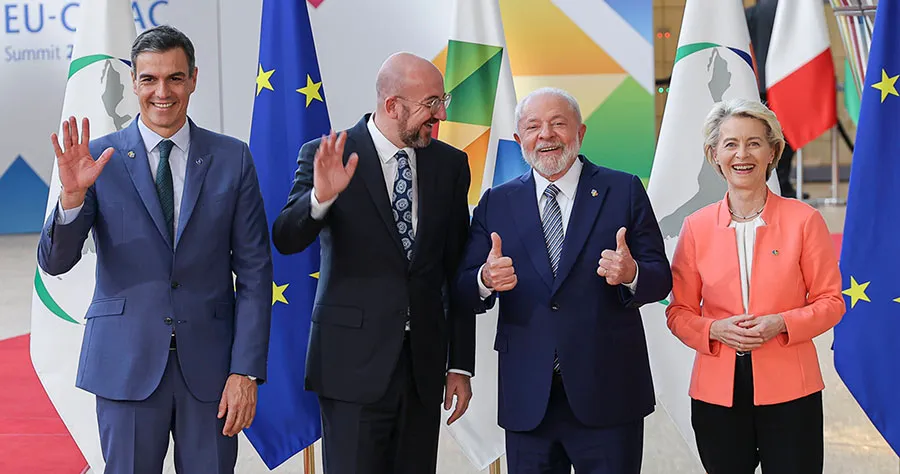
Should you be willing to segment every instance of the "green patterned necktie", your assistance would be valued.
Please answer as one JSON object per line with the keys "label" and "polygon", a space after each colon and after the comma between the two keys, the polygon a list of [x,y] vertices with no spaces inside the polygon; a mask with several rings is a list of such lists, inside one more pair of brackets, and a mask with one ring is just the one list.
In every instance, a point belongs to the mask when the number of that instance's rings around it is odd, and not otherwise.
{"label": "green patterned necktie", "polygon": [[170,154],[174,144],[171,140],[163,140],[158,144],[159,156],[159,161],[157,169],[155,182],[159,200],[166,223],[170,240],[173,239],[174,229],[174,202],[173,179],[169,161]]}

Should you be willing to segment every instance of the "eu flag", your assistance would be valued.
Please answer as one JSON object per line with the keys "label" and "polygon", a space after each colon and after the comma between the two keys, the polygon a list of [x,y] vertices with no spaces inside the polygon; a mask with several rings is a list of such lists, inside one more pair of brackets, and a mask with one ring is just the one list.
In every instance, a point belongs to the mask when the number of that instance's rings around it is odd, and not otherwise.
{"label": "eu flag", "polygon": [[841,262],[848,312],[834,330],[834,356],[836,369],[846,385],[870,419],[896,453],[900,453],[900,332],[900,280],[897,275],[900,264],[900,128],[900,96],[897,88],[900,75],[900,4],[895,0],[882,0],[878,5],[871,49],[867,67],[855,148],[852,163]]}
{"label": "eu flag", "polygon": [[[258,72],[249,146],[255,161],[270,229],[285,202],[291,188],[299,150],[302,144],[329,132],[330,126],[306,1],[264,0],[262,11]],[[320,435],[319,407],[315,394],[304,390],[305,360],[319,265],[319,246],[317,241],[301,254],[285,256],[272,249],[274,272],[272,319],[268,361],[268,380],[260,386],[256,417],[251,427],[245,433],[267,466],[273,469],[318,439]]]}

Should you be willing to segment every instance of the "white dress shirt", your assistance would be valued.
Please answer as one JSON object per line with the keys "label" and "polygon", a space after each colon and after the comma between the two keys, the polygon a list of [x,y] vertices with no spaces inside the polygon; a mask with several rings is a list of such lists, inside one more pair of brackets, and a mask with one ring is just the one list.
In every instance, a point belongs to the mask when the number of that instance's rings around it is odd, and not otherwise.
{"label": "white dress shirt", "polygon": [[[187,121],[170,139],[175,145],[170,152],[169,163],[173,179],[174,223],[173,235],[177,230],[184,187],[188,154],[190,143],[190,127]],[[146,150],[152,179],[155,182],[160,157],[158,145],[164,138],[146,126],[138,116],[138,127]],[[67,225],[76,219],[84,204],[65,211],[59,202],[56,224],[61,225]],[[128,150],[115,150],[120,153],[124,153]]]}
{"label": "white dress shirt", "polygon": [[729,226],[735,229],[739,260],[739,264],[743,305],[745,313],[749,313],[749,285],[751,277],[754,247],[755,243],[756,229],[766,224],[760,216],[748,222],[738,222],[732,221]]}
{"label": "white dress shirt", "polygon": [[[367,122],[367,127],[372,139],[381,164],[389,200],[393,202],[393,191],[398,165],[394,155],[402,148],[397,147],[387,139],[374,123],[374,113]],[[415,148],[405,147],[401,149],[407,153],[412,174],[412,185],[411,189],[412,205],[412,216],[413,234],[416,234],[418,219],[417,165]],[[311,194],[311,217],[317,220],[322,220],[330,207],[337,198],[337,196],[323,203],[319,203],[315,195],[315,188]]]}
{"label": "white dress shirt", "polygon": [[[560,178],[551,184],[556,185],[559,190],[556,197],[561,212],[564,240],[566,234],[583,166],[581,159],[576,159],[568,171]],[[543,192],[552,182],[532,169],[535,185],[535,189],[540,215],[542,222],[545,204],[548,198]],[[485,299],[491,295],[492,290],[487,288],[481,278],[483,264],[476,277],[481,298]],[[637,263],[636,272],[633,282],[624,284],[633,294],[637,284]],[[600,255],[596,259],[600,261]],[[563,245],[565,246],[565,239]]]}

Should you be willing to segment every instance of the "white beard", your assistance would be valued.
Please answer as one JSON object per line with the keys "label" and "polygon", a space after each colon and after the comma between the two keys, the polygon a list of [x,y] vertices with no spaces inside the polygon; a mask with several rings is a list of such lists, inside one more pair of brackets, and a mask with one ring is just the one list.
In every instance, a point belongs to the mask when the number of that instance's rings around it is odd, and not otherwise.
{"label": "white beard", "polygon": [[577,158],[581,143],[579,142],[573,147],[564,147],[561,154],[555,158],[539,158],[537,150],[548,145],[543,145],[535,146],[534,151],[530,152],[523,151],[523,157],[525,161],[543,176],[552,176],[564,171]]}

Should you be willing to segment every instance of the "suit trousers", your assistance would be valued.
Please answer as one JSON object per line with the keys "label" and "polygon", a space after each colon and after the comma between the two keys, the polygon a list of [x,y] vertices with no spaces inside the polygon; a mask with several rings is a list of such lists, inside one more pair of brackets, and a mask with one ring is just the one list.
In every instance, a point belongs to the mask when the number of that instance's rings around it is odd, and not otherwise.
{"label": "suit trousers", "polygon": [[573,466],[576,474],[639,474],[641,469],[643,441],[643,419],[620,425],[608,427],[592,427],[582,424],[575,416],[568,402],[561,375],[554,374],[547,411],[541,423],[533,430],[525,432],[506,431],[506,445],[508,474],[570,474]]}
{"label": "suit trousers", "polygon": [[701,460],[707,474],[753,474],[757,465],[761,463],[763,474],[821,474],[823,470],[823,409],[821,391],[790,401],[773,405],[755,406],[753,400],[752,353],[736,357],[734,385],[734,401],[732,407],[724,407],[692,399],[692,423]]}
{"label": "suit trousers", "polygon": [[180,474],[233,474],[237,456],[237,436],[227,437],[222,434],[225,418],[217,419],[218,402],[199,402],[190,392],[183,378],[175,350],[170,350],[167,365],[159,385],[147,399],[139,401],[120,401],[97,397],[97,409],[102,453],[106,463],[105,474],[161,474],[171,432],[175,442],[174,457],[176,471]]}
{"label": "suit trousers", "polygon": [[319,397],[323,429],[323,463],[325,474],[426,474],[435,472],[438,446],[441,404],[433,401],[426,406],[417,390],[413,375],[409,335],[407,331],[399,358],[385,394],[376,402],[369,404],[360,404]]}

